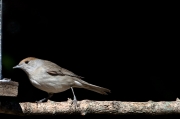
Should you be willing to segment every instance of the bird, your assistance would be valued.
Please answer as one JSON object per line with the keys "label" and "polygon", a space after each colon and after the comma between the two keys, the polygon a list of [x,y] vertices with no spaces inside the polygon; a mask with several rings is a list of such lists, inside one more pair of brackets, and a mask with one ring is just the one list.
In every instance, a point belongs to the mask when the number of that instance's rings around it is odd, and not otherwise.
{"label": "bird", "polygon": [[73,88],[82,88],[96,92],[102,94],[106,95],[111,92],[109,89],[94,85],[82,80],[84,77],[77,75],[74,73],[64,68],[63,68],[56,64],[52,62],[47,60],[41,59],[34,57],[27,57],[19,62],[19,64],[13,67],[13,69],[17,68],[23,70],[27,75],[32,85],[37,88],[48,93],[48,96],[36,102],[43,102],[47,100],[52,97],[54,93],[59,93],[67,90],[70,89],[72,90],[73,98],[73,102],[76,106],[77,104],[77,99],[74,92]]}

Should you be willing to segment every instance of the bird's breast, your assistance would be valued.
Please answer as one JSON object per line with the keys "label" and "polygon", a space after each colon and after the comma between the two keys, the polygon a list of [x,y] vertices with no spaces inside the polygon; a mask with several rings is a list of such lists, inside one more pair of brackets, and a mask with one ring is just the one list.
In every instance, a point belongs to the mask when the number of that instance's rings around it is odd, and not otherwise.
{"label": "bird's breast", "polygon": [[71,78],[64,76],[50,76],[52,75],[41,76],[43,75],[39,76],[40,75],[36,76],[30,77],[30,82],[31,80],[32,85],[39,89],[49,93],[57,93],[62,92],[70,88],[73,83],[73,80]]}

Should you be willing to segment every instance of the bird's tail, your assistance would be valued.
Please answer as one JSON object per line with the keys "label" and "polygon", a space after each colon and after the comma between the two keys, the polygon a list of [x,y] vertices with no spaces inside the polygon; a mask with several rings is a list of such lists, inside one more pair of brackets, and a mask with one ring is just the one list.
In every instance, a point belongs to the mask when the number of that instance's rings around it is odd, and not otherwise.
{"label": "bird's tail", "polygon": [[94,85],[86,82],[80,79],[77,79],[76,86],[74,87],[82,88],[96,92],[101,94],[108,95],[106,94],[111,92],[109,89]]}

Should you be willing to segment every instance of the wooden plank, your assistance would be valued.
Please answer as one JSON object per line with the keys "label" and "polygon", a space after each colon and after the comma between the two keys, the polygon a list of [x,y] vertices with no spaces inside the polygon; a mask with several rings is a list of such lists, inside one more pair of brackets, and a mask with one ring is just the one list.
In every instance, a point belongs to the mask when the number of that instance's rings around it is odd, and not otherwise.
{"label": "wooden plank", "polygon": [[4,82],[0,81],[0,96],[11,96],[16,97],[18,94],[18,84],[19,86],[18,82],[12,81]]}

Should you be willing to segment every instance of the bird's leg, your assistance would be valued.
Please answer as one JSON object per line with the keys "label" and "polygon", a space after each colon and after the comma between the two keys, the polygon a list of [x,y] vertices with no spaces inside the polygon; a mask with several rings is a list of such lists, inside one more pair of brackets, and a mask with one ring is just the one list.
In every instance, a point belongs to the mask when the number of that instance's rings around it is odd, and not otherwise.
{"label": "bird's leg", "polygon": [[42,99],[38,101],[35,101],[39,103],[40,103],[45,101],[52,97],[53,95],[53,93],[48,93],[48,97]]}
{"label": "bird's leg", "polygon": [[71,88],[73,95],[73,103],[72,101],[73,105],[75,105],[76,108],[77,106],[77,100],[74,92],[72,86]]}

